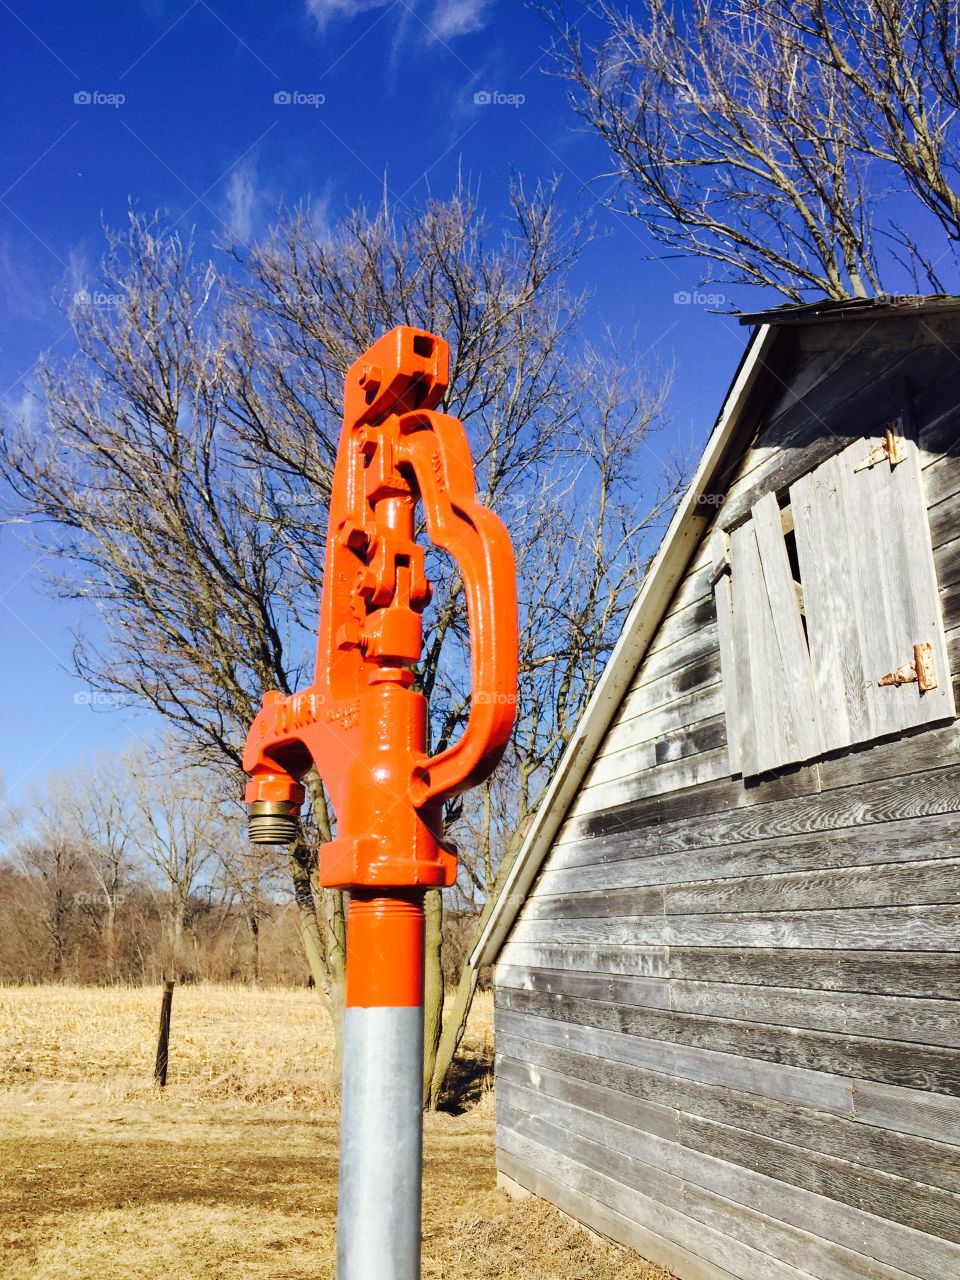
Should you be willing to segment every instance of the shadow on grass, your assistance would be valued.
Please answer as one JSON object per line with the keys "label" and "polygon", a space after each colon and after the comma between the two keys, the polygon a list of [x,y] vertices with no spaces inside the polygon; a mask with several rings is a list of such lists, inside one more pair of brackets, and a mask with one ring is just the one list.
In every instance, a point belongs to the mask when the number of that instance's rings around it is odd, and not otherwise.
{"label": "shadow on grass", "polygon": [[471,1047],[458,1052],[449,1070],[443,1094],[436,1109],[449,1114],[459,1115],[478,1103],[484,1094],[493,1087],[495,1056],[493,1046]]}

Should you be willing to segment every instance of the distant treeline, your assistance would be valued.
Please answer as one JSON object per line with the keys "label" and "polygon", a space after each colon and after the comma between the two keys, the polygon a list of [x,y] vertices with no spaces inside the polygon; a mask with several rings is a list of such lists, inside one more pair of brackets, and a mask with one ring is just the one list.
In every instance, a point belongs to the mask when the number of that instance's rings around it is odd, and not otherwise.
{"label": "distant treeline", "polygon": [[[298,931],[297,912],[292,902],[263,902],[254,917],[244,905],[227,897],[220,886],[190,896],[179,937],[172,936],[166,903],[146,883],[131,883],[116,892],[112,920],[107,898],[81,866],[74,867],[58,881],[0,861],[0,983],[77,982],[87,984],[154,984],[166,976],[181,981],[239,982],[269,986],[308,986],[310,981]],[[444,971],[447,985],[455,985],[475,922],[473,915],[449,912],[444,923]]]}
{"label": "distant treeline", "polygon": [[116,892],[112,917],[106,895],[80,867],[57,884],[40,875],[0,864],[0,982],[153,983],[168,975],[180,981],[259,982],[268,985],[306,985],[308,977],[292,903],[264,903],[253,920],[238,902],[226,900],[213,889],[205,895],[195,894],[189,899],[180,938],[171,937],[165,904],[146,885],[130,885]]}

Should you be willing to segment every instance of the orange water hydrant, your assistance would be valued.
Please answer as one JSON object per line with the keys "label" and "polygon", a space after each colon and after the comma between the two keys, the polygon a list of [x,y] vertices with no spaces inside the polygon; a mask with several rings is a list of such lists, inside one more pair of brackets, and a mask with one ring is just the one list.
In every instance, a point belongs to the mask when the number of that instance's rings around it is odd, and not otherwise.
{"label": "orange water hydrant", "polygon": [[[251,840],[287,844],[297,833],[305,773],[316,764],[336,814],[336,838],[320,847],[320,884],[349,890],[337,1280],[415,1280],[419,1276],[421,1103],[423,1066],[423,895],[428,888],[450,887],[456,879],[456,855],[443,838],[443,801],[486,779],[499,760],[512,730],[516,703],[517,647],[516,581],[511,543],[502,522],[476,499],[473,467],[463,425],[436,410],[448,383],[448,346],[440,337],[401,325],[376,342],[350,369],[345,381],[344,416],[332,488],[315,679],[311,688],[291,696],[267,691],[244,751]],[[419,503],[429,540],[453,559],[462,582],[470,637],[471,701],[463,736],[433,757],[427,754],[427,700],[415,686],[422,649],[422,613],[431,599],[422,546],[416,541]]]}

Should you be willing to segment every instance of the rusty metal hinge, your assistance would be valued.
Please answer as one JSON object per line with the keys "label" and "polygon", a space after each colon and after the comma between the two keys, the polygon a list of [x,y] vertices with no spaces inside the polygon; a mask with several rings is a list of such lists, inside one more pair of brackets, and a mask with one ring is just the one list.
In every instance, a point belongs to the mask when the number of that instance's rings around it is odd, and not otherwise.
{"label": "rusty metal hinge", "polygon": [[902,436],[897,433],[893,427],[888,427],[885,431],[883,440],[861,463],[854,467],[854,474],[872,467],[885,460],[889,460],[891,468],[906,460],[906,454],[902,448],[903,442]]}
{"label": "rusty metal hinge", "polygon": [[877,683],[881,686],[895,686],[917,682],[921,693],[938,687],[938,681],[933,647],[930,643],[924,642],[914,645],[914,662],[905,664],[880,678]]}

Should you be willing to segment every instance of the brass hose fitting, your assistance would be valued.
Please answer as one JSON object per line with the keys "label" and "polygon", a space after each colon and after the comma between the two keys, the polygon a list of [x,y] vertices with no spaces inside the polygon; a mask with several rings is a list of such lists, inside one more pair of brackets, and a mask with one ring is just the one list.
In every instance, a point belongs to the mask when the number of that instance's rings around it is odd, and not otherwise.
{"label": "brass hose fitting", "polygon": [[248,828],[250,841],[255,844],[272,845],[288,845],[294,843],[299,834],[300,828],[298,813],[299,806],[293,803],[277,801],[259,801],[248,804]]}

